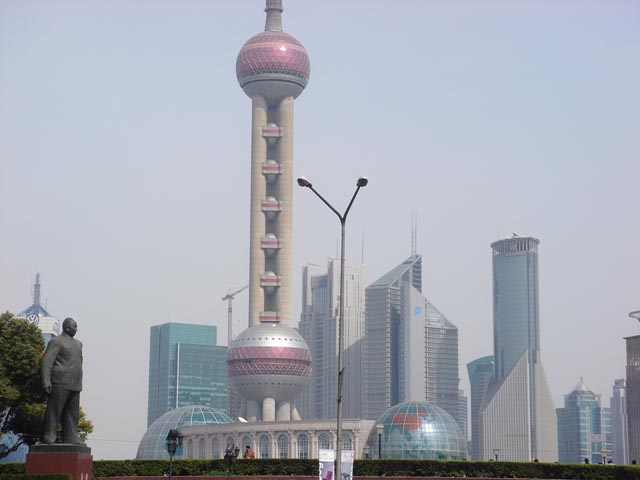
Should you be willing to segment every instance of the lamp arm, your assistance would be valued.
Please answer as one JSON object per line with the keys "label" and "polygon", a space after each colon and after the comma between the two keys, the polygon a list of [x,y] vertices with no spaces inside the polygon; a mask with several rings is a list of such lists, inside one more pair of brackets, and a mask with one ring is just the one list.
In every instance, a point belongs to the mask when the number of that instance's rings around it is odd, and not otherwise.
{"label": "lamp arm", "polygon": [[357,185],[357,187],[345,211],[345,212],[341,218],[341,222],[346,222],[346,218],[350,210],[359,191],[361,187]]}
{"label": "lamp arm", "polygon": [[343,222],[343,217],[326,199],[318,192],[312,186],[307,187],[319,198],[320,198],[322,202],[326,204],[338,217],[339,218],[341,223]]}

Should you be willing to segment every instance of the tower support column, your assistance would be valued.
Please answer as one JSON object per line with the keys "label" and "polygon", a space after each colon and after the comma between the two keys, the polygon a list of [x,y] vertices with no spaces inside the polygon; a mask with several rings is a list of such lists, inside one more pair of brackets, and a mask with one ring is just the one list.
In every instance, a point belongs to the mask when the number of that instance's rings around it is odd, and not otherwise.
{"label": "tower support column", "polygon": [[262,171],[262,165],[267,159],[267,149],[266,142],[262,134],[262,130],[267,124],[267,118],[268,110],[266,101],[258,95],[253,95],[252,100],[252,127],[251,150],[251,186],[250,209],[250,240],[249,327],[259,324],[259,316],[264,304],[264,293],[260,285],[260,277],[264,272],[264,254],[261,248],[261,239],[265,233],[265,221],[262,209],[262,201],[266,196],[266,183]]}

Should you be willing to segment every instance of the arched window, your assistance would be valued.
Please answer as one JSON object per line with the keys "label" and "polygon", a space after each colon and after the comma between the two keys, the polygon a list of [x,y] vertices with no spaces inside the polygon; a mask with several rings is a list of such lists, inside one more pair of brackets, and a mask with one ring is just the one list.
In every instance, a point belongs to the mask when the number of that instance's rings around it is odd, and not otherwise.
{"label": "arched window", "polygon": [[309,458],[309,440],[307,434],[300,434],[297,439],[298,458],[305,458],[303,459]]}
{"label": "arched window", "polygon": [[259,458],[270,458],[270,443],[268,435],[261,435],[259,441]]}
{"label": "arched window", "polygon": [[325,433],[323,433],[318,436],[318,445],[319,449],[331,449],[331,439],[329,435]]}
{"label": "arched window", "polygon": [[289,442],[287,434],[282,434],[277,437],[278,458],[289,458]]}
{"label": "arched window", "polygon": [[217,458],[221,458],[220,446],[220,442],[218,438],[216,437],[212,439],[211,448],[211,458],[215,459]]}
{"label": "arched window", "polygon": [[342,449],[345,450],[353,450],[352,439],[350,434],[346,433],[344,433],[342,437],[343,442],[342,443]]}
{"label": "arched window", "polygon": [[206,454],[205,439],[201,438],[198,443],[198,457],[196,458],[202,459],[206,458]]}
{"label": "arched window", "polygon": [[193,440],[191,439],[189,439],[187,445],[187,458],[194,458],[194,449]]}

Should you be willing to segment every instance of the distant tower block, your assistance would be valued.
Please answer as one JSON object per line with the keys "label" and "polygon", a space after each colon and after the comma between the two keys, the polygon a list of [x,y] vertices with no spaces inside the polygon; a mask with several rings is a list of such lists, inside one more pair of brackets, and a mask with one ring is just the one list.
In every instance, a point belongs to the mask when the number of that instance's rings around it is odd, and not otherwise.
{"label": "distant tower block", "polygon": [[236,72],[239,83],[252,102],[250,229],[249,329],[240,334],[231,345],[228,358],[230,382],[244,398],[245,403],[242,412],[250,421],[289,420],[298,418],[292,401],[310,377],[310,353],[305,341],[292,328],[292,206],[293,174],[293,103],[306,87],[310,72],[309,58],[304,48],[296,39],[282,31],[282,0],[267,0],[265,31],[256,35],[247,41],[238,54],[236,65]]}

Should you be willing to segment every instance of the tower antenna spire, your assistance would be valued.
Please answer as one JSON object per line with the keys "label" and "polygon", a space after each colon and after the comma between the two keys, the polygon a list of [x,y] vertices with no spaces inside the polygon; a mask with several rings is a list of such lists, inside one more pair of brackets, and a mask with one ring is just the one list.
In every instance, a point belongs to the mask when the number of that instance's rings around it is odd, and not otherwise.
{"label": "tower antenna spire", "polygon": [[41,294],[40,275],[38,272],[36,275],[36,281],[34,285],[33,294],[33,305],[36,306],[41,306],[40,299]]}
{"label": "tower antenna spire", "polygon": [[281,15],[283,11],[282,0],[266,0],[266,5],[265,9],[266,15],[265,27],[265,31],[283,32],[282,23],[282,19]]}
{"label": "tower antenna spire", "polygon": [[417,214],[415,211],[412,215],[411,222],[411,256],[415,256],[417,253]]}

